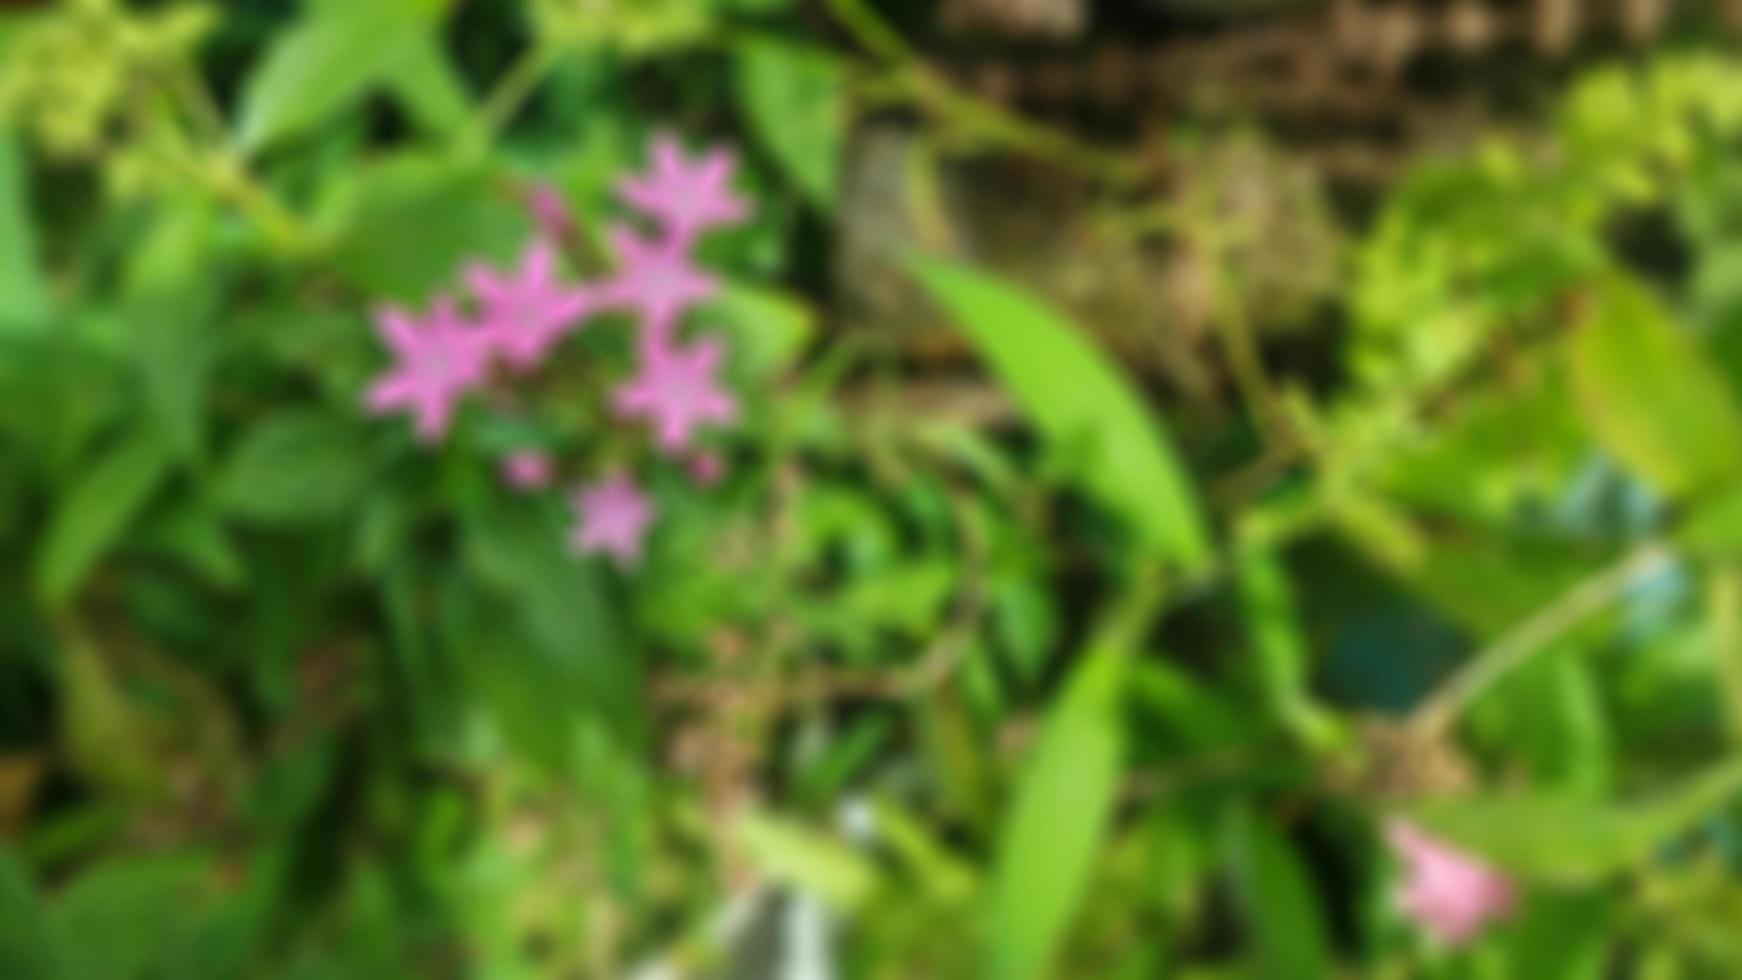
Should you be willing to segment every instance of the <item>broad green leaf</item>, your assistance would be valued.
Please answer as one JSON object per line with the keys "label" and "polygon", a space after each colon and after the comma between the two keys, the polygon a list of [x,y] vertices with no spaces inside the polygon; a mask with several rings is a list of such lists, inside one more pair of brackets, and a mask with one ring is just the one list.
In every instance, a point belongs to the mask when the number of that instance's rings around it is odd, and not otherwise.
{"label": "broad green leaf", "polygon": [[1742,762],[1731,762],[1695,778],[1649,802],[1601,806],[1575,796],[1545,792],[1441,800],[1424,803],[1411,809],[1411,816],[1432,832],[1454,841],[1526,878],[1563,885],[1590,885],[1611,874],[1644,863],[1660,847],[1742,792]]}
{"label": "broad green leaf", "polygon": [[1129,521],[1143,544],[1191,571],[1202,570],[1212,554],[1196,496],[1162,426],[1114,364],[1069,322],[1028,294],[988,274],[962,265],[926,259],[915,262],[916,274],[963,329],[1037,428],[1075,464],[1074,475],[1094,497]]}
{"label": "broad green leaf", "polygon": [[1613,925],[1611,911],[1614,907],[1602,893],[1587,894],[1544,891],[1530,896],[1519,921],[1505,929],[1502,946],[1507,968],[1503,975],[1538,980],[1597,980],[1608,975],[1605,969],[1605,952]]}
{"label": "broad green leaf", "polygon": [[1250,975],[1281,980],[1317,980],[1334,974],[1319,901],[1300,855],[1283,835],[1257,815],[1251,807],[1243,804],[1235,811],[1227,826],[1227,845],[1234,896],[1250,938],[1249,946],[1257,964]]}
{"label": "broad green leaf", "polygon": [[1655,296],[1636,284],[1614,277],[1599,284],[1589,298],[1589,313],[1573,334],[1568,348],[1574,385],[1586,423],[1597,439],[1617,458],[1662,493],[1680,497],[1723,486],[1742,473],[1742,416],[1720,377]]}
{"label": "broad green leaf", "polygon": [[359,500],[372,472],[371,454],[356,421],[310,412],[291,411],[270,417],[250,430],[222,465],[218,482],[219,503],[230,513],[264,523],[289,524],[329,519],[345,513]]}
{"label": "broad green leaf", "polygon": [[361,97],[414,49],[440,17],[444,5],[438,0],[348,0],[313,4],[296,27],[279,36],[243,89],[239,137],[242,147],[253,151],[307,130]]}
{"label": "broad green leaf", "polygon": [[170,472],[170,457],[161,439],[151,430],[132,433],[88,466],[57,504],[35,560],[35,580],[39,597],[52,608],[67,603],[91,571],[125,534],[130,524]]}
{"label": "broad green leaf", "polygon": [[1020,781],[999,838],[988,899],[990,924],[984,974],[997,980],[1023,980],[1052,976],[1052,964],[1084,897],[1116,801],[1123,753],[1121,702],[1126,679],[1128,651],[1108,642],[1088,651],[1047,721]]}
{"label": "broad green leaf", "polygon": [[[55,897],[47,912],[50,930],[66,945],[69,972],[77,976],[126,979],[147,977],[178,968],[177,954],[199,954],[192,941],[199,908],[198,900],[207,886],[208,863],[201,858],[177,856],[133,856],[107,862],[80,876]],[[101,937],[101,941],[83,941],[92,937]]]}
{"label": "broad green leaf", "polygon": [[528,236],[529,224],[522,208],[509,196],[500,192],[490,171],[435,156],[406,154],[380,160],[349,176],[325,203],[321,220],[337,239],[333,268],[368,296],[423,305],[434,292],[451,284],[464,261],[478,257],[502,264],[511,261]]}
{"label": "broad green leaf", "polygon": [[48,313],[48,296],[38,259],[35,228],[24,160],[15,140],[8,131],[0,128],[0,332],[13,328],[34,326]]}
{"label": "broad green leaf", "polygon": [[833,209],[838,198],[846,119],[844,70],[836,58],[820,50],[768,40],[754,40],[738,47],[735,68],[736,94],[758,138],[793,183],[821,209]]}

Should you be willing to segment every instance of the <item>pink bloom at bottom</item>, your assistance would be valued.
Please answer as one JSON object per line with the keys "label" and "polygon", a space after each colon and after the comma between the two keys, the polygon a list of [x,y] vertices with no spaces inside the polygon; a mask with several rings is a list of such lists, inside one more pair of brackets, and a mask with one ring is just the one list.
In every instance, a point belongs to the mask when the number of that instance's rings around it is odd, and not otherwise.
{"label": "pink bloom at bottom", "polygon": [[1511,880],[1486,862],[1445,842],[1430,837],[1414,825],[1402,820],[1391,820],[1386,827],[1387,842],[1404,863],[1404,879],[1398,892],[1398,903],[1403,912],[1431,936],[1448,945],[1460,945],[1475,939],[1488,924],[1507,918],[1515,908],[1517,895]]}
{"label": "pink bloom at bottom", "polygon": [[506,485],[518,490],[531,491],[544,489],[551,484],[554,469],[553,462],[547,454],[535,451],[519,451],[509,455],[502,461],[501,474]]}
{"label": "pink bloom at bottom", "polygon": [[578,522],[571,536],[570,545],[580,554],[608,553],[623,567],[632,567],[640,562],[645,535],[654,517],[653,504],[627,474],[618,473],[598,483],[577,489],[572,499]]}

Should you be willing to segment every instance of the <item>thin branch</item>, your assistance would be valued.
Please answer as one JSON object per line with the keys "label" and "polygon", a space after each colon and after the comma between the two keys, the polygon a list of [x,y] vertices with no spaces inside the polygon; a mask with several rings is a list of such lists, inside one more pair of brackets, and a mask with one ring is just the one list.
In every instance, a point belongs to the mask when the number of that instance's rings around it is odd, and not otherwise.
{"label": "thin branch", "polygon": [[1442,736],[1453,721],[1484,691],[1528,661],[1535,653],[1619,599],[1638,579],[1670,559],[1672,552],[1663,542],[1654,541],[1640,547],[1617,564],[1592,577],[1541,610],[1472,658],[1463,668],[1414,711],[1408,725],[1426,737]]}

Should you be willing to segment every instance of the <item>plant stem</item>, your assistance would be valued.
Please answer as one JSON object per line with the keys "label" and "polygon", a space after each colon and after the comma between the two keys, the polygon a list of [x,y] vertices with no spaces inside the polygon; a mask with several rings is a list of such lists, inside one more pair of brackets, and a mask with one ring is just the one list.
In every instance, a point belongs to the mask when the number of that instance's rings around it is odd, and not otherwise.
{"label": "plant stem", "polygon": [[915,61],[914,52],[894,29],[864,0],[829,0],[829,7],[835,19],[868,51],[880,58],[898,63]]}
{"label": "plant stem", "polygon": [[1440,737],[1455,719],[1486,689],[1528,661],[1530,657],[1577,625],[1611,605],[1644,574],[1670,559],[1670,549],[1658,540],[1643,545],[1615,565],[1585,581],[1481,651],[1413,713],[1408,724],[1425,737]]}
{"label": "plant stem", "polygon": [[474,148],[481,150],[493,143],[507,127],[543,81],[545,75],[556,59],[557,49],[545,43],[537,43],[528,48],[498,81],[481,108],[471,134]]}

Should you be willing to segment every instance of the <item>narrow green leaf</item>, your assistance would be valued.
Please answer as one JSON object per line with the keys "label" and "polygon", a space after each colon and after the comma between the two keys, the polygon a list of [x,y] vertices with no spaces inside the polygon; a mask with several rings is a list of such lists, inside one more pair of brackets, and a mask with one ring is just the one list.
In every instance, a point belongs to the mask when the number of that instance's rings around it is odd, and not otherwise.
{"label": "narrow green leaf", "polygon": [[914,264],[916,274],[960,325],[1040,431],[1075,464],[1075,475],[1085,489],[1132,524],[1142,544],[1193,572],[1203,568],[1212,555],[1196,496],[1163,428],[1119,370],[1069,322],[1035,298],[993,276],[962,265],[924,258]]}
{"label": "narrow green leaf", "polygon": [[1227,844],[1235,898],[1250,935],[1252,952],[1257,962],[1251,975],[1280,980],[1313,980],[1334,975],[1325,928],[1319,910],[1319,903],[1304,864],[1292,845],[1270,824],[1260,819],[1248,805],[1237,808],[1227,826]]}
{"label": "narrow green leaf", "polygon": [[739,104],[746,109],[756,135],[791,181],[819,207],[832,210],[838,198],[846,118],[844,72],[838,59],[819,50],[767,40],[757,40],[742,45],[737,52],[735,79]]}
{"label": "narrow green leaf", "polygon": [[1238,560],[1237,583],[1255,660],[1259,690],[1269,716],[1278,720],[1310,745],[1330,737],[1327,720],[1318,710],[1309,691],[1310,667],[1305,640],[1301,632],[1292,589],[1281,561],[1272,551],[1256,547],[1244,549]]}
{"label": "narrow green leaf", "polygon": [[36,558],[35,581],[39,596],[51,607],[63,606],[83,583],[90,572],[123,536],[129,525],[169,473],[170,457],[161,439],[150,430],[134,433],[91,464],[64,497],[54,512]]}
{"label": "narrow green leaf", "polygon": [[563,516],[518,500],[478,502],[468,510],[463,549],[469,566],[516,612],[520,630],[538,664],[516,667],[517,673],[540,672],[549,690],[612,720],[618,737],[632,744],[641,732],[639,660],[612,605],[604,576],[595,564],[580,560],[566,549]]}
{"label": "narrow green leaf", "polygon": [[9,328],[34,326],[48,313],[48,298],[38,261],[36,238],[24,161],[15,140],[8,131],[0,129],[0,333]]}
{"label": "narrow green leaf", "polygon": [[1683,496],[1725,485],[1742,473],[1742,415],[1715,369],[1657,299],[1635,283],[1616,278],[1603,281],[1592,292],[1589,314],[1573,335],[1568,348],[1574,385],[1586,423],[1596,438],[1621,461],[1665,495]]}
{"label": "narrow green leaf", "polygon": [[296,27],[279,37],[247,83],[242,96],[239,140],[251,152],[305,131],[361,97],[403,59],[439,18],[444,5],[436,0],[349,0],[313,4]]}
{"label": "narrow green leaf", "polygon": [[463,130],[473,118],[474,106],[472,97],[443,48],[439,33],[430,29],[409,40],[403,55],[387,70],[386,81],[395,98],[426,131],[444,136],[452,136]]}
{"label": "narrow green leaf", "polygon": [[1412,817],[1431,831],[1459,843],[1524,877],[1556,884],[1587,885],[1648,860],[1654,850],[1742,792],[1742,761],[1716,767],[1649,802],[1596,807],[1580,796],[1543,792],[1442,800],[1425,803],[1411,810]]}
{"label": "narrow green leaf", "polygon": [[848,911],[860,904],[877,885],[877,872],[865,859],[842,842],[786,820],[758,812],[748,812],[741,818],[738,826],[739,836],[752,862],[771,880],[800,886],[840,910]]}
{"label": "narrow green leaf", "polygon": [[985,973],[996,980],[1027,980],[1051,975],[1051,966],[1085,894],[1116,799],[1124,744],[1120,708],[1127,670],[1127,651],[1111,643],[1092,649],[1082,661],[1045,726],[1033,756],[1022,777],[1000,837],[989,895],[990,930]]}

